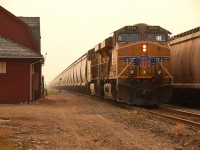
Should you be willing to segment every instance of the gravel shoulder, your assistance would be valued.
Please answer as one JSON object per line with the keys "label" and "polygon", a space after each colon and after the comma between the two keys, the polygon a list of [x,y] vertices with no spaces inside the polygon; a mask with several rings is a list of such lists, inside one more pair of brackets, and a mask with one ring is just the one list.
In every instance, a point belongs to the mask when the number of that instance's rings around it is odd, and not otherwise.
{"label": "gravel shoulder", "polygon": [[177,124],[171,124],[161,118],[153,116],[149,114],[135,110],[119,107],[108,102],[95,99],[90,97],[69,93],[63,93],[59,94],[55,94],[49,95],[39,101],[28,104],[6,105],[0,105],[0,149],[44,149],[55,150],[72,149],[111,150],[151,150],[160,149],[164,150],[185,149],[193,149],[197,150],[200,149],[200,131],[197,131],[189,129],[183,125]]}

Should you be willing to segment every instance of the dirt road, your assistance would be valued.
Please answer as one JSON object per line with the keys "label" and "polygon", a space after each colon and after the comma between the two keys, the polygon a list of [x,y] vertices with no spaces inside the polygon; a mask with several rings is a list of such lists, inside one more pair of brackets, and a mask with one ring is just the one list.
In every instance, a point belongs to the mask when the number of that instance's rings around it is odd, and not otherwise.
{"label": "dirt road", "polygon": [[8,105],[0,105],[0,149],[25,149],[33,150],[37,149],[46,150],[54,150],[75,149],[80,150],[84,149],[99,150],[153,150],[160,149],[164,150],[175,149],[200,149],[200,132],[190,130],[182,125],[173,125],[147,114],[142,112],[132,111],[118,107],[107,102],[94,99],[89,97],[68,93],[62,93],[60,94],[50,95],[39,101],[28,104]]}

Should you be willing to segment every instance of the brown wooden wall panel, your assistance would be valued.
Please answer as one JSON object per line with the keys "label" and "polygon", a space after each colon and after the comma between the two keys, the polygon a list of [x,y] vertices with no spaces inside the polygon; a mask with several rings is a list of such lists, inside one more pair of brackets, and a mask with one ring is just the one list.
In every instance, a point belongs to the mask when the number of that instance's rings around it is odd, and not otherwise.
{"label": "brown wooden wall panel", "polygon": [[22,61],[20,60],[18,61],[6,60],[6,73],[4,74],[0,74],[0,103],[13,103],[29,101],[30,99],[30,63],[26,61]]}

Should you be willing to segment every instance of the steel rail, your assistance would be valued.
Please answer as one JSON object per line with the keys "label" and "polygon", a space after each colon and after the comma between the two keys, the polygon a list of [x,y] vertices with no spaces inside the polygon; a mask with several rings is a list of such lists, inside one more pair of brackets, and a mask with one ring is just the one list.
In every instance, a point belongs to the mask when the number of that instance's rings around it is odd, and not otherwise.
{"label": "steel rail", "polygon": [[169,119],[175,120],[176,122],[183,123],[188,126],[194,128],[195,126],[196,129],[200,129],[200,122],[197,122],[181,118],[170,115],[164,113],[160,113],[152,110],[142,109],[143,111],[154,114],[160,116],[162,116]]}
{"label": "steel rail", "polygon": [[[169,110],[175,112],[176,114],[177,112],[181,114],[184,114],[184,115],[190,115],[190,116],[199,117],[199,119],[200,119],[200,114],[194,113],[193,112],[188,112],[188,111],[180,110],[181,109],[167,108],[167,107],[164,107],[163,106],[159,108],[166,109],[166,110]],[[200,120],[199,121],[200,121]]]}

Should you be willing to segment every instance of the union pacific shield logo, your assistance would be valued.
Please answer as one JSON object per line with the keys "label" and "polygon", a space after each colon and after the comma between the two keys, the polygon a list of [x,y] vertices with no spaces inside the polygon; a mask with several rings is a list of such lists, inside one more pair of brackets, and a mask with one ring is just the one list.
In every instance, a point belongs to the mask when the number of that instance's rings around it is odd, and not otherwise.
{"label": "union pacific shield logo", "polygon": [[150,65],[150,59],[146,56],[141,56],[140,59],[140,67],[149,67]]}
{"label": "union pacific shield logo", "polygon": [[119,56],[120,60],[125,63],[132,63],[133,66],[142,67],[152,67],[156,65],[160,62],[161,63],[167,62],[169,60],[169,56],[159,56],[161,57],[155,56]]}

